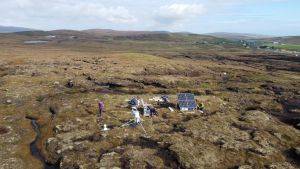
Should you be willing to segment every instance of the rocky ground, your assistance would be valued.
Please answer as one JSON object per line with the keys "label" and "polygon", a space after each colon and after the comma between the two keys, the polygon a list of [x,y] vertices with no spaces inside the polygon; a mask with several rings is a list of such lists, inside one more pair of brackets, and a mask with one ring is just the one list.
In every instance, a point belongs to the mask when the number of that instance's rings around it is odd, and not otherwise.
{"label": "rocky ground", "polygon": [[[131,41],[126,44],[123,40],[108,42],[90,42],[80,38],[73,41],[54,41],[48,44],[36,45],[25,45],[21,42],[33,37],[17,35],[1,35],[0,56],[0,168],[6,169],[31,168],[88,168],[222,168],[235,169],[266,168],[270,169],[293,168],[300,168],[300,86],[299,57],[281,54],[272,54],[261,51],[252,52],[238,47],[223,46],[199,47],[190,48],[188,44],[171,44],[164,42],[156,42],[169,46],[170,49],[152,45],[154,42]],[[180,92],[190,92],[196,94],[197,101],[205,104],[205,113],[172,111],[167,108],[159,105],[148,99],[165,94],[169,95],[172,103],[176,106],[176,95]],[[143,127],[121,126],[132,118],[126,100],[138,95],[156,108],[159,115],[151,118],[143,117]],[[96,122],[97,103],[100,99],[105,103],[104,117],[100,124]],[[32,127],[32,121],[36,121],[40,135],[36,138],[37,131]],[[105,123],[109,126],[110,131],[100,131]],[[36,140],[35,145],[30,146]]]}

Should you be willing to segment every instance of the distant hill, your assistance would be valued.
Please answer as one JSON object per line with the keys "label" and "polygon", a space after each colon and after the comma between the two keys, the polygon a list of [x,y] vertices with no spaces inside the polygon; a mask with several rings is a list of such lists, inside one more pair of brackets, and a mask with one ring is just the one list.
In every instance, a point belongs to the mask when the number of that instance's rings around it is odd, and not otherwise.
{"label": "distant hill", "polygon": [[157,31],[123,31],[107,29],[96,29],[80,30],[82,31],[76,30],[70,30],[64,29],[48,31],[41,31],[29,29],[25,29],[21,32],[15,32],[15,34],[20,35],[29,36],[39,38],[43,38],[47,36],[56,36],[56,39],[60,39],[60,40],[68,38],[85,39],[106,40],[110,39],[121,40],[132,40],[153,41],[157,41],[180,42],[188,42],[196,44],[207,44],[209,43],[214,44],[223,43],[227,41],[231,43],[230,41],[234,39],[244,39],[259,38],[261,39],[270,37],[264,36],[253,35],[247,34],[221,33],[205,34],[196,34],[188,32],[179,32]]}
{"label": "distant hill", "polygon": [[178,43],[202,44],[209,44],[209,43],[213,44],[222,43],[227,40],[219,38],[208,35],[194,34],[187,32],[178,32],[156,31],[123,31],[104,29],[94,29],[78,31],[79,30],[67,30],[61,29],[63,30],[41,31],[33,31],[17,32],[13,34],[18,35],[27,36],[31,38],[35,38],[39,40],[43,40],[48,38],[50,36],[56,37],[50,39],[60,41],[76,39],[79,40],[86,40],[103,41],[112,40],[147,41],[165,42]]}
{"label": "distant hill", "polygon": [[0,26],[0,33],[12,33],[19,32],[30,31],[34,31],[34,29],[27,28],[21,27],[6,26]]}
{"label": "distant hill", "polygon": [[237,33],[233,33],[221,32],[217,32],[215,33],[210,33],[206,35],[209,35],[214,36],[219,38],[223,38],[235,40],[244,40],[255,39],[272,38],[272,36],[262,35],[257,34]]}
{"label": "distant hill", "polygon": [[122,31],[103,29],[94,29],[78,31],[79,30],[72,30],[60,29],[62,30],[42,31],[33,31],[15,32],[15,34],[29,36],[47,36],[52,35],[60,37],[67,37],[65,36],[71,37],[86,38],[90,39],[101,38],[106,38],[108,37],[116,39],[137,39],[144,38],[163,37],[168,37],[172,33],[162,32],[141,31]]}
{"label": "distant hill", "polygon": [[112,37],[113,39],[122,40],[139,40],[160,41],[172,41],[176,42],[185,41],[211,41],[217,39],[215,37],[208,35],[193,34],[188,32],[178,32],[158,31],[122,31],[107,29],[91,29],[87,30],[83,30],[80,32],[88,34],[95,37]]}
{"label": "distant hill", "polygon": [[61,30],[43,31],[31,31],[15,32],[15,34],[20,35],[22,35],[34,37],[38,37],[53,36],[62,37],[66,38],[67,37],[76,37],[87,38],[91,38],[95,37],[90,34],[84,32],[73,30],[63,30],[63,29]]}
{"label": "distant hill", "polygon": [[108,29],[89,29],[87,30],[83,30],[81,31],[90,34],[92,34],[98,36],[130,36],[139,35],[143,35],[148,34],[146,35],[153,34],[167,34],[171,32],[163,31],[120,31]]}

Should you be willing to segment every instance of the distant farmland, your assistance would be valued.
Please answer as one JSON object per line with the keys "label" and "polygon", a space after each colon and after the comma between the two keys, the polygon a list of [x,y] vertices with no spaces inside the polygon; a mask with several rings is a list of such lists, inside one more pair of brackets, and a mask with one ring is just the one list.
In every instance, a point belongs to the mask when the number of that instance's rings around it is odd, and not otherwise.
{"label": "distant farmland", "polygon": [[296,44],[273,44],[269,43],[265,45],[267,46],[275,48],[273,49],[278,49],[292,51],[296,51],[300,52],[300,45]]}

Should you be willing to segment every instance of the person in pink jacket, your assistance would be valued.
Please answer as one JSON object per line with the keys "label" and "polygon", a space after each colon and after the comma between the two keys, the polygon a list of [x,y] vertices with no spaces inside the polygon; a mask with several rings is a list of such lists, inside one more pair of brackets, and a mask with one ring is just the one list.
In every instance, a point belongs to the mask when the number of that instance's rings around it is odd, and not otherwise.
{"label": "person in pink jacket", "polygon": [[104,103],[101,101],[98,102],[99,112],[99,118],[102,118],[102,116],[104,109]]}

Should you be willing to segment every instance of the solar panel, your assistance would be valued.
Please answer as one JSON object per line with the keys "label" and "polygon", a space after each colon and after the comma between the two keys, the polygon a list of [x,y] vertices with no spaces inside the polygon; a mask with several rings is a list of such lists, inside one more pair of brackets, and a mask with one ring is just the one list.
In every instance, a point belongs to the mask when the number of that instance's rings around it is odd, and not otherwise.
{"label": "solar panel", "polygon": [[178,94],[178,100],[194,100],[194,94],[186,93],[182,93]]}
{"label": "solar panel", "polygon": [[179,105],[180,107],[195,108],[197,106],[195,101],[179,101]]}
{"label": "solar panel", "polygon": [[192,94],[187,94],[186,97],[187,100],[194,100],[194,95]]}
{"label": "solar panel", "polygon": [[197,106],[197,104],[195,100],[194,94],[188,93],[182,93],[178,94],[178,104],[180,108],[195,109]]}

